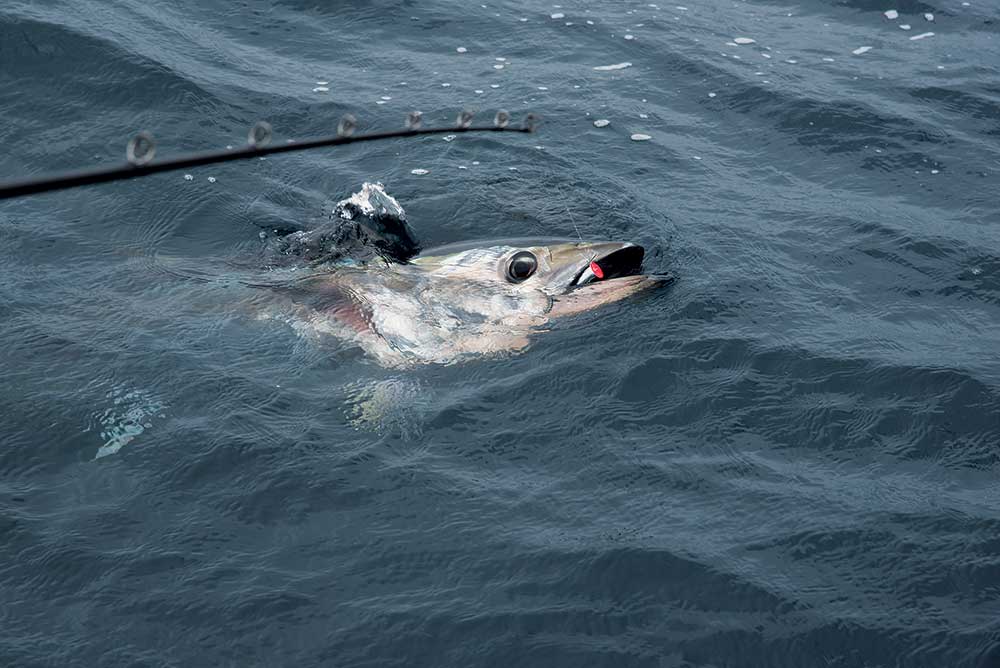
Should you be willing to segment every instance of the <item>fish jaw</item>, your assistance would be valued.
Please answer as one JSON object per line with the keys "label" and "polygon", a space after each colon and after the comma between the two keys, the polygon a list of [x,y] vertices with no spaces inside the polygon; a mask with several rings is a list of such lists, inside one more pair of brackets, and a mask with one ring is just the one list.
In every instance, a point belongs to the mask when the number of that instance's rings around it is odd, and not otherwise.
{"label": "fish jaw", "polygon": [[661,275],[632,275],[611,280],[589,283],[553,298],[552,305],[549,315],[554,318],[572,315],[599,308],[624,299],[650,289],[664,285],[672,280],[671,276]]}

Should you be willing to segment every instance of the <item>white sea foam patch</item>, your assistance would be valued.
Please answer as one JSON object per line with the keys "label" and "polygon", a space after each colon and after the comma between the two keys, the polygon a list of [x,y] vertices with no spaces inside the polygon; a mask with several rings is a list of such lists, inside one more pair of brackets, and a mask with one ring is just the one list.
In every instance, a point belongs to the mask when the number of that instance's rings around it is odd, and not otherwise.
{"label": "white sea foam patch", "polygon": [[610,71],[621,70],[632,66],[632,62],[624,62],[610,65],[598,66],[593,67],[593,70],[598,71]]}
{"label": "white sea foam patch", "polygon": [[909,38],[912,41],[919,40],[934,36],[936,34],[932,32],[926,32],[921,34],[915,35]]}
{"label": "white sea foam patch", "polygon": [[894,20],[898,18],[899,14],[897,10],[888,10],[883,13],[887,19]]}
{"label": "white sea foam patch", "polygon": [[152,427],[153,418],[163,418],[166,405],[146,391],[120,386],[108,391],[107,398],[112,401],[112,406],[96,416],[101,426],[100,438],[104,442],[95,455],[95,460],[114,454]]}
{"label": "white sea foam patch", "polygon": [[746,37],[737,37],[733,39],[734,43],[738,45],[746,45],[755,43],[754,39]]}
{"label": "white sea foam patch", "polygon": [[873,47],[869,46],[863,46],[855,49],[851,52],[855,55],[860,55],[872,50]]}

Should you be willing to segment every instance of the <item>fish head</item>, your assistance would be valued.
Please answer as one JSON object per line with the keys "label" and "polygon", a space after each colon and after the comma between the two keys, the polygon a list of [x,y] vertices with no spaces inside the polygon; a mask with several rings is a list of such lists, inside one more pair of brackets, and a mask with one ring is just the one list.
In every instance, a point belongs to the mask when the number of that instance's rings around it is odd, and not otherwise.
{"label": "fish head", "polygon": [[645,252],[642,246],[628,242],[589,242],[558,239],[513,239],[495,242],[456,244],[430,249],[413,260],[411,265],[423,273],[427,284],[447,292],[459,292],[464,296],[458,300],[486,316],[503,317],[505,308],[515,314],[558,317],[592,309],[620,300],[645,289],[663,283],[668,277],[640,273]]}

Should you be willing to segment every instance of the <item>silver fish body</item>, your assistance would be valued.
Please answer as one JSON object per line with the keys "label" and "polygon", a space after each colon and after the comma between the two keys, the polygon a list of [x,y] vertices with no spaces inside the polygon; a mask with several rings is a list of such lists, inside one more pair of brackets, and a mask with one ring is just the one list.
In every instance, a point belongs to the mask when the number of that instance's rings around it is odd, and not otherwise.
{"label": "silver fish body", "polygon": [[669,277],[639,274],[644,253],[642,246],[617,242],[580,242],[538,239],[515,239],[503,241],[456,244],[427,250],[405,263],[370,263],[341,267],[299,283],[298,318],[306,330],[354,341],[383,366],[402,367],[428,363],[451,364],[474,357],[507,355],[525,350],[534,335],[544,330],[553,319],[597,308],[669,281]]}

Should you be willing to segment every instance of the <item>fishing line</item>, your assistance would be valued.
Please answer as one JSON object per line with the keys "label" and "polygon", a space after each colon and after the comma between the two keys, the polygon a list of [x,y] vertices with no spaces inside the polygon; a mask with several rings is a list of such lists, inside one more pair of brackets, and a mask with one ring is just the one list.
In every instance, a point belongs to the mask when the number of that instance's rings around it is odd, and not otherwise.
{"label": "fishing line", "polygon": [[401,130],[355,135],[357,120],[350,114],[344,116],[338,125],[336,135],[298,141],[290,139],[285,144],[269,146],[273,131],[270,125],[262,121],[253,126],[248,135],[248,145],[240,149],[190,154],[154,162],[157,144],[149,132],[140,132],[129,141],[126,148],[127,165],[93,168],[0,183],[0,200],[40,193],[129,179],[204,165],[259,158],[268,155],[393,138],[436,134],[478,132],[511,132],[534,133],[539,117],[530,113],[525,116],[520,127],[510,127],[511,114],[502,110],[497,112],[492,126],[472,126],[472,111],[461,111],[454,127],[434,128],[421,128],[422,115],[416,111],[408,113],[405,129]]}

